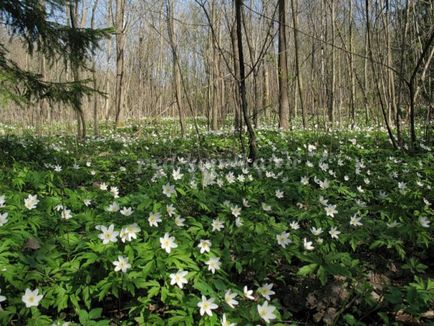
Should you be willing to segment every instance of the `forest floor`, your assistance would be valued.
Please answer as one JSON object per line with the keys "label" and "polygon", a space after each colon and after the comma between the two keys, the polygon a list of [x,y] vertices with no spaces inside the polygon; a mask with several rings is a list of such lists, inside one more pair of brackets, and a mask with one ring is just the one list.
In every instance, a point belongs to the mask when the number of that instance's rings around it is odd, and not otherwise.
{"label": "forest floor", "polygon": [[316,323],[347,325],[364,325],[406,323],[420,325],[434,321],[434,257],[433,244],[434,159],[431,146],[424,144],[425,151],[412,155],[393,150],[384,132],[366,129],[357,131],[343,130],[327,133],[315,130],[286,132],[258,129],[258,158],[252,166],[248,164],[241,153],[238,136],[229,131],[203,133],[199,140],[191,127],[188,137],[181,138],[168,121],[153,125],[126,127],[117,131],[104,131],[102,136],[77,143],[73,136],[2,135],[0,141],[0,325],[74,325],[253,325],[269,323],[275,325],[308,325]]}

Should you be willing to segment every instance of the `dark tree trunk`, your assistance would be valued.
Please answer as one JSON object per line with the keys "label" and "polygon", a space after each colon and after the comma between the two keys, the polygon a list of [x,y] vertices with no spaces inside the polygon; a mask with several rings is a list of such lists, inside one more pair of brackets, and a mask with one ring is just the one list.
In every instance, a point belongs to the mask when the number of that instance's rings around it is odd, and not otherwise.
{"label": "dark tree trunk", "polygon": [[244,119],[245,125],[246,123],[249,139],[249,156],[248,156],[250,164],[254,162],[256,157],[256,136],[249,117],[248,111],[248,107],[246,93],[245,77],[244,56],[243,52],[242,31],[242,10],[243,0],[235,0],[236,22],[236,28],[237,40],[239,63],[239,78],[238,82],[241,108]]}

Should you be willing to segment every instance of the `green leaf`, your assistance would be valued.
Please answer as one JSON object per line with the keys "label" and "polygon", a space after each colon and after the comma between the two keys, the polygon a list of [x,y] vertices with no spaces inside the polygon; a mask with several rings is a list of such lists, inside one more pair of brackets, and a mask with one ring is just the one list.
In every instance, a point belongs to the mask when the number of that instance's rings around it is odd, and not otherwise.
{"label": "green leaf", "polygon": [[357,324],[357,321],[353,315],[349,314],[345,314],[344,317],[344,319],[348,325],[352,326]]}
{"label": "green leaf", "polygon": [[166,300],[169,293],[169,291],[166,287],[162,287],[161,290],[161,301],[164,303],[166,303]]}
{"label": "green leaf", "polygon": [[158,286],[154,287],[153,287],[148,290],[148,293],[147,298],[150,299],[153,297],[154,297],[159,294],[160,290],[160,287]]}
{"label": "green leaf", "polygon": [[82,325],[86,326],[89,322],[90,321],[88,313],[84,310],[80,310],[79,315],[79,320],[81,324]]}
{"label": "green leaf", "polygon": [[93,309],[89,312],[88,317],[88,318],[93,320],[101,317],[102,312],[102,308],[96,308],[94,309]]}
{"label": "green leaf", "polygon": [[328,276],[328,275],[324,267],[322,266],[320,266],[317,272],[317,275],[322,285],[325,286],[327,282]]}
{"label": "green leaf", "polygon": [[304,277],[314,272],[315,272],[319,265],[315,263],[311,263],[313,264],[309,264],[302,267],[298,270],[297,275],[300,276]]}

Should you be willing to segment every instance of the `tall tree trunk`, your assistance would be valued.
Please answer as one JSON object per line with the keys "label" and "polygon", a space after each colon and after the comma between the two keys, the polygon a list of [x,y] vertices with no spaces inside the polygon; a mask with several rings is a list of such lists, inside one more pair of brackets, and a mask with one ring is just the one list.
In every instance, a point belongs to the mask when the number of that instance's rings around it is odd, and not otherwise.
{"label": "tall tree trunk", "polygon": [[364,93],[363,91],[364,97],[365,121],[367,125],[369,121],[369,98],[370,92],[369,88],[368,71],[368,58],[369,54],[368,43],[368,36],[366,32],[365,37],[365,48],[364,55],[365,53],[364,66]]}
{"label": "tall tree trunk", "polygon": [[[98,94],[94,92],[93,99],[93,123],[94,135],[97,136],[98,134]],[[95,0],[92,10],[90,26],[91,29],[94,29],[95,25],[95,19],[96,11],[98,4],[99,0]],[[92,76],[93,88],[96,89],[97,87],[96,66],[96,61],[94,58],[92,61]]]}
{"label": "tall tree trunk", "polygon": [[[404,74],[404,66],[406,55],[406,49],[405,51],[406,43],[406,39],[408,31],[409,25],[408,21],[409,19],[409,12],[410,8],[408,0],[405,0],[404,14],[403,18],[404,22],[404,26],[400,26],[401,28],[401,54],[400,59],[399,72],[401,76]],[[403,80],[400,78],[398,88],[398,102],[397,106],[395,122],[397,131],[397,138],[398,144],[401,148],[403,145],[403,140],[401,134],[401,119],[402,115],[401,111],[402,97],[402,92]]]}
{"label": "tall tree trunk", "polygon": [[[220,74],[219,83],[219,87],[221,96],[219,114],[219,120],[221,123],[224,122],[225,116],[225,112],[226,100],[227,98],[225,92],[225,78],[221,75]],[[221,74],[221,69],[220,72]]]}
{"label": "tall tree trunk", "polygon": [[[106,60],[107,60],[106,65],[104,83],[104,91],[106,95],[104,101],[104,109],[103,109],[106,127],[107,127],[110,115],[110,111],[112,106],[110,102],[111,102],[110,81],[110,64],[112,56],[112,40],[110,37],[106,42],[106,55],[107,53]],[[106,24],[110,25],[113,20],[113,0],[109,0],[107,5],[107,9]]]}
{"label": "tall tree trunk", "polygon": [[369,10],[370,6],[369,5],[369,0],[365,0],[365,5],[366,27],[366,32],[368,56],[371,64],[370,65],[375,85],[378,98],[380,102],[380,106],[384,121],[388,132],[389,138],[394,148],[397,148],[397,145],[391,129],[388,122],[386,109],[384,103],[382,95],[380,89],[380,83],[378,73],[376,69],[376,64],[373,57],[372,47],[371,40],[371,28]]}
{"label": "tall tree trunk", "polygon": [[262,104],[262,108],[265,112],[267,117],[269,117],[270,107],[270,86],[268,68],[267,64],[264,62],[262,70],[263,76],[263,87]]}
{"label": "tall tree trunk", "polygon": [[116,0],[116,12],[115,16],[116,38],[116,89],[115,94],[116,98],[115,103],[115,126],[119,127],[122,118],[122,114],[124,98],[124,92],[123,88],[124,84],[124,62],[125,52],[124,54],[125,46],[125,23],[124,19],[125,15],[125,0]]}
{"label": "tall tree trunk", "polygon": [[174,1],[167,0],[166,4],[167,16],[167,21],[169,41],[171,48],[172,54],[173,82],[173,86],[178,113],[181,131],[181,135],[184,136],[185,132],[185,124],[184,111],[182,97],[181,72],[175,37],[174,23],[173,21]]}
{"label": "tall tree trunk", "polygon": [[333,128],[335,117],[335,106],[336,72],[335,73],[336,67],[336,52],[334,47],[335,41],[335,19],[336,21],[335,12],[335,0],[330,1],[331,13],[330,19],[331,23],[331,43],[332,45],[330,49],[331,62],[330,67],[329,76],[330,80],[327,87],[328,87],[328,120]]}
{"label": "tall tree trunk", "polygon": [[[77,121],[77,136],[79,140],[83,140],[86,136],[86,128],[85,117],[82,105],[82,100],[81,95],[75,94],[76,97],[73,104],[76,115]],[[80,28],[79,23],[78,5],[79,1],[77,0],[69,2],[67,7],[69,23],[72,28]],[[73,80],[76,82],[80,81],[80,69],[76,62],[70,61]]]}
{"label": "tall tree trunk", "polygon": [[220,41],[220,28],[218,19],[217,15],[216,0],[211,1],[211,12],[212,22],[214,30],[217,35],[214,38],[211,31],[210,39],[212,50],[212,72],[211,77],[212,95],[211,118],[211,130],[218,130],[219,112],[222,108],[222,99],[221,86],[220,77],[221,79],[220,64],[218,46],[220,46],[216,43]]}
{"label": "tall tree trunk", "polygon": [[207,78],[206,104],[207,108],[206,112],[207,122],[207,130],[212,129],[212,117],[213,111],[212,113],[213,107],[213,70],[212,57],[213,53],[212,48],[212,34],[210,30],[209,41],[209,45],[205,55],[204,66],[205,71]]}
{"label": "tall tree trunk", "polygon": [[278,32],[279,36],[278,49],[278,68],[279,90],[279,128],[288,129],[289,125],[289,103],[288,92],[289,86],[288,79],[289,75],[288,71],[287,54],[287,47],[286,24],[286,0],[279,0],[279,28]]}
{"label": "tall tree trunk", "polygon": [[[46,111],[49,111],[48,103],[45,99],[41,99],[39,102],[39,110],[37,122],[36,126],[36,130],[37,134],[41,134],[43,121]],[[43,53],[39,53],[39,72],[42,78],[42,79],[46,79],[46,59],[44,54]],[[40,0],[41,5],[45,10],[45,0]]]}
{"label": "tall tree trunk", "polygon": [[294,39],[295,61],[295,66],[297,78],[297,86],[302,116],[302,120],[303,128],[306,128],[306,115],[303,96],[303,86],[301,73],[300,69],[299,54],[299,50],[298,27],[298,0],[291,0],[291,8],[293,25],[294,33]]}
{"label": "tall tree trunk", "polygon": [[350,97],[351,117],[351,127],[354,128],[355,122],[355,91],[356,93],[355,74],[354,61],[353,52],[353,5],[352,1],[353,0],[349,1],[349,18],[348,16],[349,24],[349,56],[350,66],[349,68],[351,84],[350,89]]}
{"label": "tall tree trunk", "polygon": [[254,162],[256,158],[256,136],[249,117],[248,110],[248,106],[246,92],[245,74],[244,57],[243,51],[242,30],[242,16],[243,0],[235,0],[236,24],[237,43],[239,63],[239,78],[238,82],[241,107],[244,119],[245,125],[246,123],[249,139],[249,154],[248,156],[250,165]]}
{"label": "tall tree trunk", "polygon": [[[48,110],[49,112],[49,107],[47,102],[45,99],[41,99],[39,103],[39,117],[36,130],[38,134],[40,134],[42,130],[41,129],[43,121],[43,118]],[[39,53],[40,74],[42,78],[46,79],[46,60],[45,56],[41,53],[40,55]]]}
{"label": "tall tree trunk", "polygon": [[[328,99],[328,87],[327,89],[328,82],[326,72],[326,53],[325,49],[326,45],[324,44],[328,42],[327,25],[327,11],[326,0],[321,0],[321,10],[319,14],[321,17],[320,41],[321,51],[321,86],[319,89],[320,100],[320,104],[322,111],[324,124],[326,124],[327,118],[326,114]],[[319,120],[319,114],[318,117]]]}
{"label": "tall tree trunk", "polygon": [[[259,66],[254,66],[252,73],[252,108],[251,113],[253,117],[253,123],[255,128],[258,128],[259,118],[259,97],[258,82]],[[245,34],[245,38],[249,55],[250,63],[252,66],[255,61],[255,46],[253,43],[253,28],[247,28],[252,25],[252,11],[248,16],[247,15],[249,24],[248,26],[246,17],[243,12],[242,22]],[[252,6],[252,0],[249,5]]]}
{"label": "tall tree trunk", "polygon": [[426,42],[422,46],[422,52],[419,57],[413,70],[409,80],[407,84],[409,90],[410,102],[410,119],[409,123],[410,135],[410,145],[412,150],[414,150],[416,145],[415,117],[415,107],[417,91],[416,88],[416,78],[419,70],[422,66],[425,57],[427,57],[427,61],[423,70],[422,77],[428,68],[431,60],[433,51],[432,46],[434,43],[434,28],[431,28],[430,34]]}
{"label": "tall tree trunk", "polygon": [[[318,97],[321,98],[320,94],[316,92],[315,85],[319,84],[318,82],[314,82],[319,78],[315,78],[315,65],[316,59],[315,55],[316,49],[315,47],[316,43],[313,39],[312,43],[311,52],[312,50],[310,73],[310,110],[313,116],[317,118],[317,124],[319,124],[318,118],[319,120],[318,108],[320,104]],[[320,90],[323,87],[319,87]],[[315,96],[317,94],[320,96]]]}
{"label": "tall tree trunk", "polygon": [[241,115],[241,107],[240,100],[238,83],[238,79],[240,79],[239,72],[239,61],[237,47],[237,38],[236,23],[231,29],[231,43],[233,55],[233,65],[234,73],[236,77],[233,90],[234,100],[234,126],[236,130],[241,130],[243,125]]}
{"label": "tall tree trunk", "polygon": [[[395,118],[397,109],[396,106],[395,83],[394,73],[392,70],[388,69],[387,75],[388,79],[388,87],[389,109],[389,123],[392,124]],[[387,65],[392,66],[393,64],[392,51],[390,25],[390,0],[385,0],[385,28],[386,36],[387,58]]]}
{"label": "tall tree trunk", "polygon": [[[163,32],[163,19],[160,19],[159,28],[159,52],[161,53],[165,47]],[[158,99],[158,113],[162,112],[163,108],[163,95],[164,87],[163,90],[159,92]],[[160,76],[163,72],[163,64],[164,66],[163,60],[163,56],[160,55],[158,59],[157,70]]]}

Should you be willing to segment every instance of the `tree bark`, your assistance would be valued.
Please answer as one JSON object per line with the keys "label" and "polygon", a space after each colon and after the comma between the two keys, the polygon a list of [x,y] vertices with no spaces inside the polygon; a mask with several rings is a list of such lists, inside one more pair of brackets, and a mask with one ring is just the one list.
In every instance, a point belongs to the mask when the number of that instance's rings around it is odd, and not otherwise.
{"label": "tree bark", "polygon": [[[77,121],[77,136],[78,140],[83,140],[86,136],[86,126],[85,117],[82,105],[82,100],[80,95],[75,95],[74,104],[73,104],[76,115]],[[78,23],[79,25],[78,18],[78,0],[74,0],[76,1],[71,1],[67,7],[69,14],[68,16],[70,25],[73,28],[79,28]],[[73,79],[77,83],[80,79],[80,70],[75,62],[70,62]]]}
{"label": "tree bark", "polygon": [[426,42],[423,46],[422,52],[419,57],[413,70],[408,83],[407,83],[409,91],[410,101],[410,141],[411,149],[414,150],[416,145],[415,117],[415,112],[416,88],[416,78],[419,70],[422,65],[423,61],[427,55],[429,60],[426,65],[425,71],[429,65],[432,56],[428,54],[433,52],[432,46],[434,43],[434,27],[432,27],[430,33]]}
{"label": "tree bark", "polygon": [[[389,109],[389,123],[392,124],[396,115],[397,108],[396,107],[395,81],[394,74],[392,70],[388,69],[387,75],[388,77],[388,87]],[[386,10],[385,15],[385,27],[386,35],[387,57],[387,62],[388,66],[392,66],[393,64],[392,51],[390,25],[390,0],[385,0],[385,6]]]}
{"label": "tree bark", "polygon": [[391,129],[388,122],[387,115],[380,89],[379,80],[378,74],[375,67],[376,63],[375,64],[372,51],[371,38],[370,21],[369,8],[370,8],[369,4],[369,0],[365,0],[365,5],[366,27],[366,33],[368,57],[370,59],[372,75],[373,75],[376,89],[378,98],[380,102],[380,106],[388,134],[394,148],[397,148],[397,145]]}
{"label": "tree bark", "polygon": [[116,38],[116,89],[115,94],[116,98],[115,103],[115,126],[119,128],[122,117],[122,114],[124,98],[124,92],[123,88],[124,84],[124,62],[125,52],[124,54],[125,46],[125,23],[124,19],[125,13],[125,0],[116,0],[116,12],[115,16]]}
{"label": "tree bark", "polygon": [[[96,137],[99,133],[98,128],[98,99],[99,95],[96,93],[94,93],[93,98],[93,128],[94,134]],[[94,30],[95,24],[95,19],[96,11],[98,4],[99,0],[95,0],[92,10],[90,28]],[[97,87],[96,66],[96,61],[94,58],[92,61],[92,76],[93,88],[96,89]]]}
{"label": "tree bark", "polygon": [[239,91],[238,80],[240,79],[239,72],[239,61],[237,47],[237,38],[236,23],[231,29],[231,43],[233,55],[233,64],[234,74],[236,77],[233,90],[234,100],[234,126],[236,130],[241,130],[243,125],[241,115],[241,109]]}
{"label": "tree bark", "polygon": [[289,75],[288,70],[287,55],[286,20],[286,0],[279,0],[279,26],[278,35],[279,39],[278,52],[278,69],[279,91],[279,128],[288,129],[289,125],[289,103],[288,92],[289,86],[288,79]]}
{"label": "tree bark", "polygon": [[270,88],[269,77],[268,68],[266,63],[264,63],[263,66],[262,71],[263,75],[263,87],[262,104],[262,108],[265,112],[267,117],[269,117],[270,107]]}
{"label": "tree bark", "polygon": [[219,54],[218,45],[215,39],[220,40],[220,28],[217,15],[216,0],[211,1],[211,14],[213,27],[216,34],[217,34],[215,38],[212,35],[212,31],[210,37],[210,41],[212,49],[212,61],[211,88],[212,92],[211,119],[211,130],[217,130],[218,128],[219,114],[221,110],[222,106],[222,101],[221,84],[220,80],[221,76]]}
{"label": "tree bark", "polygon": [[349,51],[350,51],[349,55],[350,67],[349,66],[350,74],[351,85],[350,92],[350,97],[351,117],[351,127],[354,128],[355,124],[355,94],[356,92],[355,77],[354,59],[353,54],[353,6],[352,1],[349,1],[349,18],[348,16],[349,24]]}
{"label": "tree bark", "polygon": [[333,0],[330,3],[331,11],[331,15],[330,19],[331,23],[331,43],[332,45],[330,49],[331,62],[330,67],[329,76],[330,80],[327,86],[328,92],[328,120],[333,128],[335,117],[335,89],[336,77],[335,73],[336,57],[334,43],[335,45],[335,1]]}
{"label": "tree bark", "polygon": [[239,78],[238,82],[240,99],[241,107],[244,119],[245,125],[246,123],[249,139],[249,153],[248,155],[250,165],[255,161],[256,157],[256,136],[249,117],[248,110],[248,106],[246,94],[245,74],[244,57],[243,51],[242,30],[242,12],[243,0],[235,0],[236,22],[237,46],[238,50],[239,64]]}
{"label": "tree bark", "polygon": [[167,21],[169,41],[171,47],[172,55],[173,87],[179,118],[181,133],[183,137],[185,133],[185,120],[184,115],[185,115],[183,106],[182,95],[181,75],[180,66],[177,48],[175,38],[174,22],[173,21],[174,1],[167,0],[166,4],[167,16]]}
{"label": "tree bark", "polygon": [[306,128],[306,115],[304,103],[303,92],[303,86],[299,58],[299,50],[298,27],[298,0],[291,0],[291,8],[293,25],[294,33],[294,40],[295,60],[295,64],[297,80],[297,86],[302,116],[302,120],[303,128]]}

